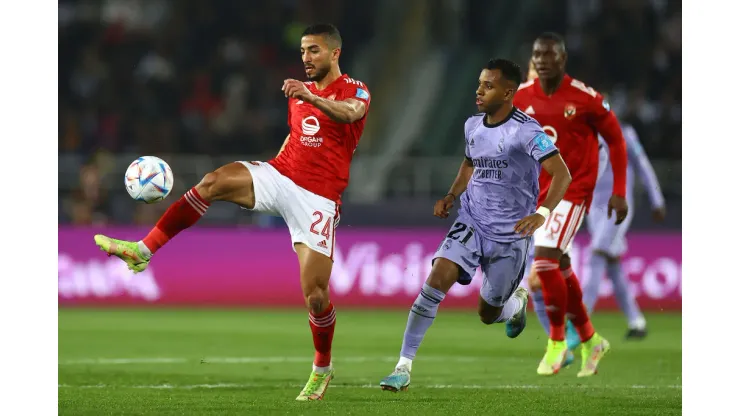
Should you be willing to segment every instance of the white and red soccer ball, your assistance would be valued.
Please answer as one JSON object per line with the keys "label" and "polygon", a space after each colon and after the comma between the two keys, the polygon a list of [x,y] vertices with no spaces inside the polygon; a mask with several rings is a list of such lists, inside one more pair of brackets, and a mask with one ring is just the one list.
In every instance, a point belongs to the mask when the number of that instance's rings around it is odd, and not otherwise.
{"label": "white and red soccer ball", "polygon": [[126,172],[124,181],[126,189],[129,194],[134,200],[143,202],[149,204],[161,201],[167,197],[171,191],[174,183],[174,179],[172,171],[168,164],[163,160],[157,157],[151,156],[143,156],[133,161],[129,166]]}

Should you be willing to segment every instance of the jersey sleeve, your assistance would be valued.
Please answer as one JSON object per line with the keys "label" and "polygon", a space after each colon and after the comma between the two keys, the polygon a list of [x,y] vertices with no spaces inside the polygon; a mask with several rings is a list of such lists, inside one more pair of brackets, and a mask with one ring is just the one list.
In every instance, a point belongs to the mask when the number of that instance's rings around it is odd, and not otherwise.
{"label": "jersey sleeve", "polygon": [[370,105],[371,97],[370,92],[366,84],[361,81],[349,79],[344,89],[344,100],[349,99],[353,99],[361,101],[365,103],[366,107],[366,112]]}
{"label": "jersey sleeve", "polygon": [[469,138],[471,128],[470,127],[470,120],[472,119],[468,119],[465,124],[464,126],[464,130],[465,152],[465,157],[470,160],[472,160],[472,159],[469,147],[469,142],[470,136]]}
{"label": "jersey sleeve", "polygon": [[540,125],[535,120],[529,120],[523,124],[519,132],[520,142],[522,146],[522,150],[531,157],[540,163],[553,156],[557,155],[559,151],[550,138],[542,129]]}
{"label": "jersey sleeve", "polygon": [[599,134],[603,137],[609,148],[609,156],[612,168],[613,176],[613,194],[620,196],[625,197],[626,193],[627,159],[627,153],[626,146],[622,131],[618,121],[611,109],[607,100],[600,94],[592,90],[593,94],[593,98],[590,102],[589,110],[590,122]]}
{"label": "jersey sleeve", "polygon": [[665,207],[665,202],[662,193],[661,188],[654,170],[639,141],[636,131],[630,126],[625,126],[623,129],[628,155],[629,163],[634,166],[641,181],[647,192],[653,208]]}

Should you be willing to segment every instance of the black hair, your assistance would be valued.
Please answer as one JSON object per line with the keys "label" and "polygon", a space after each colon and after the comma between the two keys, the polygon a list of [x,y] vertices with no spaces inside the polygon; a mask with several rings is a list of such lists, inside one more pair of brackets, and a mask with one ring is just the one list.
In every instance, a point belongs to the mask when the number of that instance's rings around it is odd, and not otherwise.
{"label": "black hair", "polygon": [[323,35],[335,44],[334,47],[338,48],[342,48],[342,39],[339,31],[334,25],[325,23],[319,23],[307,27],[303,32],[301,36],[312,35]]}
{"label": "black hair", "polygon": [[514,62],[510,60],[498,58],[489,60],[485,68],[489,70],[493,70],[497,69],[501,71],[503,78],[515,84],[517,89],[522,81],[523,77],[521,69],[519,65]]}
{"label": "black hair", "polygon": [[555,42],[557,44],[559,44],[564,52],[566,51],[566,47],[564,37],[559,34],[555,32],[544,32],[537,37],[535,41],[540,40],[547,40]]}

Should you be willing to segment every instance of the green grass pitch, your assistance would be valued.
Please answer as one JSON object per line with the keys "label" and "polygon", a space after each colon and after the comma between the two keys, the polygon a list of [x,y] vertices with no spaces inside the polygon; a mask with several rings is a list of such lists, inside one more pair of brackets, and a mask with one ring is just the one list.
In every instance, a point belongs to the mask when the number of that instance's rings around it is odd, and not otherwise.
{"label": "green grass pitch", "polygon": [[298,310],[256,310],[168,309],[119,310],[59,309],[58,380],[59,415],[404,415],[676,415],[681,414],[682,382],[681,314],[677,313],[648,314],[649,336],[645,341],[624,341],[625,322],[620,314],[598,313],[592,318],[598,331],[612,342],[612,351],[603,359],[599,374],[589,379],[577,379],[577,368],[571,367],[552,377],[539,377],[535,371],[547,341],[533,313],[529,316],[527,329],[515,341],[505,337],[503,324],[485,326],[479,322],[474,311],[450,311],[443,308],[426,337],[414,363],[411,388],[407,392],[393,393],[381,391],[377,382],[391,371],[397,359],[408,311],[338,310],[333,354],[336,376],[322,402],[298,402],[294,400],[310,374],[313,349],[306,311]]}

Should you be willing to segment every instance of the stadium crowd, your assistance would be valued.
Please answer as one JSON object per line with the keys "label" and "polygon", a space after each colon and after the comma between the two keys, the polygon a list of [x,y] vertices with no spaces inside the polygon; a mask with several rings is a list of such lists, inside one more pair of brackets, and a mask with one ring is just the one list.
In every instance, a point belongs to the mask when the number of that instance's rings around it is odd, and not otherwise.
{"label": "stadium crowd", "polygon": [[[187,153],[213,155],[228,154],[273,155],[283,141],[287,108],[279,89],[286,77],[304,77],[296,46],[304,26],[317,20],[334,22],[340,29],[345,42],[354,46],[343,51],[343,61],[346,66],[375,28],[373,2],[349,2],[336,0],[231,1],[227,0],[106,0],[99,2],[59,0],[59,153],[92,157],[100,150],[141,154]],[[681,159],[681,2],[665,0],[554,0],[542,2],[527,23],[518,58],[525,64],[535,35],[545,29],[564,33],[569,47],[568,71],[608,95],[616,113],[636,127],[651,158]],[[80,172],[78,189],[60,194],[60,222],[81,224],[138,221],[134,218],[121,219],[101,182],[98,163],[90,162]],[[471,30],[463,32],[463,42],[487,42]],[[475,21],[476,0],[469,2],[467,21]]]}

